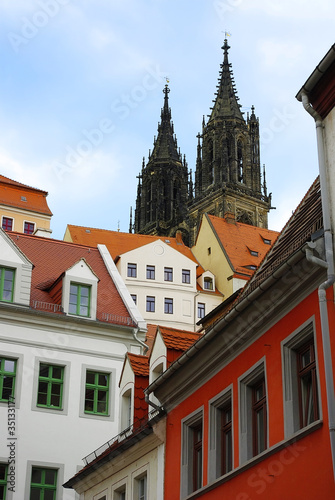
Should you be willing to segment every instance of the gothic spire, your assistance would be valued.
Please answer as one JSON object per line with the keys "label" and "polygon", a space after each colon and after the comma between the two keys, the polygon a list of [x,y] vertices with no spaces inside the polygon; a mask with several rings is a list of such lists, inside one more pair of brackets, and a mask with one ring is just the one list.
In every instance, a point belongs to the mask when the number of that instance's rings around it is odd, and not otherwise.
{"label": "gothic spire", "polygon": [[220,65],[221,69],[217,87],[218,89],[212,110],[209,121],[221,118],[227,119],[232,118],[244,120],[238,101],[239,99],[237,95],[233,74],[228,58],[228,51],[230,48],[226,38],[222,47],[224,54],[223,64]]}
{"label": "gothic spire", "polygon": [[171,120],[171,109],[169,108],[168,97],[170,90],[167,84],[163,90],[164,96],[164,105],[161,111],[161,120],[158,126],[158,133],[150,159],[155,162],[164,162],[173,160],[181,162],[181,156],[178,150],[177,141],[174,131],[173,123]]}

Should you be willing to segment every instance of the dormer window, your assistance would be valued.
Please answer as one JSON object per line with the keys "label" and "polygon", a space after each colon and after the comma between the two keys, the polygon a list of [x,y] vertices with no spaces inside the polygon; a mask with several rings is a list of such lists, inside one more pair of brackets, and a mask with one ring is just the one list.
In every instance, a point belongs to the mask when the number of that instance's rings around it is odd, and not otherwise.
{"label": "dormer window", "polygon": [[205,277],[204,280],[204,289],[209,290],[213,290],[213,279],[209,277]]}
{"label": "dormer window", "polygon": [[253,256],[258,257],[258,252],[253,250],[250,250],[250,254]]}
{"label": "dormer window", "polygon": [[70,288],[69,313],[70,314],[87,317],[90,315],[90,286],[83,285],[71,283]]}
{"label": "dormer window", "polygon": [[0,267],[0,300],[2,301],[9,302],[13,302],[14,282],[15,269],[9,269],[11,268]]}
{"label": "dormer window", "polygon": [[271,245],[271,240],[269,239],[263,239],[263,242],[266,244]]}

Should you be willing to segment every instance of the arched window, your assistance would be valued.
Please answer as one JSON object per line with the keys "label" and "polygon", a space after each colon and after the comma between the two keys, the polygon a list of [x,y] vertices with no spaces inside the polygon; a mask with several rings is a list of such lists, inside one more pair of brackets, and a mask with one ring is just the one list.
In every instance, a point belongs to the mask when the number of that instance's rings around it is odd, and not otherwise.
{"label": "arched window", "polygon": [[244,182],[243,160],[243,148],[242,141],[240,140],[238,140],[237,145],[237,165],[238,181],[242,183]]}

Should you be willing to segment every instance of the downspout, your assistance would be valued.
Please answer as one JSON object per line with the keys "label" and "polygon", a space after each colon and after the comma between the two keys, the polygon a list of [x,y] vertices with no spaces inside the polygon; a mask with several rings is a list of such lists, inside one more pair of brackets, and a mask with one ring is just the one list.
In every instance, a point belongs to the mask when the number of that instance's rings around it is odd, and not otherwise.
{"label": "downspout", "polygon": [[310,250],[305,251],[307,259],[316,264],[327,268],[327,280],[319,286],[318,292],[323,348],[324,363],[325,367],[326,387],[328,414],[330,439],[334,480],[335,478],[335,408],[334,385],[330,338],[326,291],[335,281],[334,265],[333,244],[329,206],[329,197],[327,180],[324,142],[323,125],[321,117],[310,104],[307,94],[304,90],[301,95],[304,108],[315,119],[317,140],[320,181],[323,218],[326,260],[325,262],[312,255]]}
{"label": "downspout", "polygon": [[146,354],[149,348],[147,344],[146,344],[137,337],[137,333],[139,332],[139,328],[134,328],[132,333],[135,340],[142,346],[144,350],[143,351],[143,355],[147,355]]}

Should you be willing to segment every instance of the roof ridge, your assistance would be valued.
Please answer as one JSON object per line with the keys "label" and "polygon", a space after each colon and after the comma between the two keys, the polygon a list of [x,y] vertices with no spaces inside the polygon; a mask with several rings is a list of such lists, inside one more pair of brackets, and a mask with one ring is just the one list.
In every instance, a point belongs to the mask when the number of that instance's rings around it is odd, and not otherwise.
{"label": "roof ridge", "polygon": [[80,248],[87,249],[87,248],[98,251],[98,248],[95,246],[85,245],[73,242],[58,239],[35,235],[33,234],[28,234],[15,231],[9,231],[8,234],[26,238],[29,239],[38,239],[47,243],[61,243],[65,245],[74,246]]}
{"label": "roof ridge", "polygon": [[39,188],[35,188],[35,187],[24,184],[7,177],[1,174],[0,175],[0,183],[5,183],[10,185],[27,189],[37,191],[44,194],[48,195],[48,192]]}

